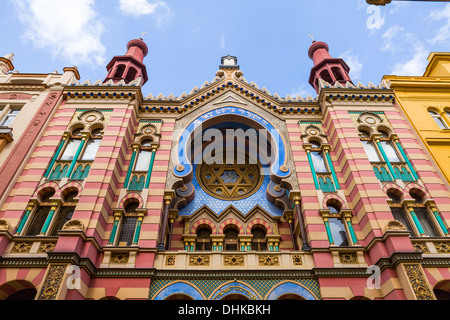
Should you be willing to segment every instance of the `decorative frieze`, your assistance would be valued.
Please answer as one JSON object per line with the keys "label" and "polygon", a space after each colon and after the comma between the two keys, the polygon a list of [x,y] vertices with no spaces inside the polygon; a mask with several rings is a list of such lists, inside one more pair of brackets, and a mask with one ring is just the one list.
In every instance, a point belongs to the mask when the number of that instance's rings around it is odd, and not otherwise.
{"label": "decorative frieze", "polygon": [[227,255],[223,257],[224,265],[225,266],[244,266],[244,256],[240,255]]}
{"label": "decorative frieze", "polygon": [[417,242],[413,243],[413,246],[416,252],[430,253],[429,252],[428,248],[426,244],[427,243],[422,242]]}
{"label": "decorative frieze", "polygon": [[432,300],[434,299],[427,281],[421,269],[419,264],[405,264],[404,267],[413,290],[417,300]]}
{"label": "decorative frieze", "polygon": [[339,253],[339,259],[342,264],[353,264],[358,262],[357,255],[357,253],[355,252],[347,252],[345,253]]}
{"label": "decorative frieze", "polygon": [[11,248],[11,253],[29,253],[33,244],[33,242],[19,242],[15,243],[12,249]]}
{"label": "decorative frieze", "polygon": [[292,264],[295,266],[302,266],[303,264],[302,258],[301,255],[292,255]]}
{"label": "decorative frieze", "polygon": [[46,279],[44,283],[40,294],[38,300],[56,300],[58,292],[62,282],[64,275],[66,271],[67,265],[50,265],[48,273]]}
{"label": "decorative frieze", "polygon": [[56,243],[54,242],[42,242],[39,247],[38,252],[38,253],[42,253],[53,252],[56,246]]}
{"label": "decorative frieze", "polygon": [[274,255],[262,255],[258,257],[259,265],[260,266],[278,266],[280,265],[279,258],[278,256]]}
{"label": "decorative frieze", "polygon": [[113,252],[112,254],[111,252],[110,263],[115,264],[127,264],[129,260],[129,253],[117,252]]}
{"label": "decorative frieze", "polygon": [[210,264],[210,257],[207,255],[193,255],[189,257],[189,266],[209,266]]}
{"label": "decorative frieze", "polygon": [[450,253],[450,242],[436,242],[438,243],[434,243],[435,248],[438,253]]}
{"label": "decorative frieze", "polygon": [[165,259],[165,265],[168,266],[175,266],[176,260],[176,256],[174,255],[167,255]]}

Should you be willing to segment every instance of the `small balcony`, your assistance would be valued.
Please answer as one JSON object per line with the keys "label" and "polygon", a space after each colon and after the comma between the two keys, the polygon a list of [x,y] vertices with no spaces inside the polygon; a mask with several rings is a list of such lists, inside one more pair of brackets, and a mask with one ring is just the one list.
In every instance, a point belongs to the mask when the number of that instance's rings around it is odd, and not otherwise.
{"label": "small balcony", "polygon": [[248,251],[244,252],[238,251],[222,251],[218,252],[208,251],[194,251],[190,252],[186,251],[168,251],[156,255],[154,267],[158,269],[173,270],[213,269],[215,270],[250,269],[248,270],[257,269],[310,269],[314,267],[312,254],[298,251],[284,252],[262,251]]}

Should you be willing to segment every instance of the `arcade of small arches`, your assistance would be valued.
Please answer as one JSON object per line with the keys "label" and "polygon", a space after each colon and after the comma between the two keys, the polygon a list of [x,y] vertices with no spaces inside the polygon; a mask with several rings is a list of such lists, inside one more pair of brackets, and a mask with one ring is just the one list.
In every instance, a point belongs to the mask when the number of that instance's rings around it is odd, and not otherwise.
{"label": "arcade of small arches", "polygon": [[[156,300],[320,300],[310,290],[295,281],[285,281],[274,286],[265,296],[261,296],[251,287],[244,282],[236,281],[231,281],[217,288],[213,293],[206,297],[199,288],[192,284],[180,281],[172,283],[164,287],[149,299]],[[34,300],[38,298],[38,287],[40,286],[32,281],[21,279],[17,279],[0,284],[0,300],[12,301],[13,300]],[[437,300],[450,300],[450,280],[442,280],[433,285],[433,292]],[[96,300],[121,300],[119,297],[113,296],[95,297]],[[370,300],[369,298],[362,296],[354,296],[348,300]]]}

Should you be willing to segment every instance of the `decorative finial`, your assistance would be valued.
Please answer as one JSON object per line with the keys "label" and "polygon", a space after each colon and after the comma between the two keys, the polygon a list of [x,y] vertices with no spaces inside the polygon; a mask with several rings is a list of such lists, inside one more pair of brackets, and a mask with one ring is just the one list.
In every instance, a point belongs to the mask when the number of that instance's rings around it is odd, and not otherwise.
{"label": "decorative finial", "polygon": [[145,38],[143,37],[148,33],[144,31],[145,32],[141,32],[142,37],[141,38],[141,39]]}
{"label": "decorative finial", "polygon": [[313,43],[314,41],[315,43],[314,34],[308,34],[312,39]]}

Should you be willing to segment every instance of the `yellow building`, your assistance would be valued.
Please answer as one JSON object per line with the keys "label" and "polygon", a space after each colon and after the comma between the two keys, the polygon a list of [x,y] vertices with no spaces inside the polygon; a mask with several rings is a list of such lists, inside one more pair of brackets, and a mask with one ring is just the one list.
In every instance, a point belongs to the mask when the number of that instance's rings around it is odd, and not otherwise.
{"label": "yellow building", "polygon": [[450,184],[450,53],[434,52],[428,57],[429,63],[423,76],[385,76],[384,79],[389,82],[392,89],[394,89],[397,104],[399,105],[412,125],[418,135],[444,177]]}

